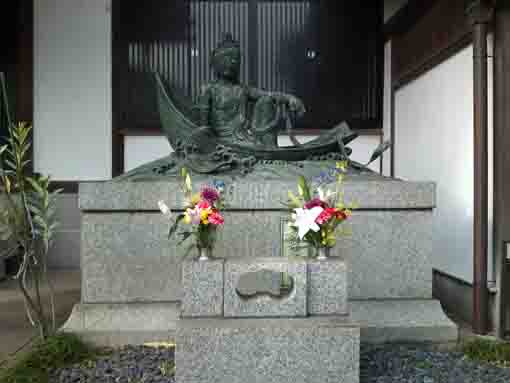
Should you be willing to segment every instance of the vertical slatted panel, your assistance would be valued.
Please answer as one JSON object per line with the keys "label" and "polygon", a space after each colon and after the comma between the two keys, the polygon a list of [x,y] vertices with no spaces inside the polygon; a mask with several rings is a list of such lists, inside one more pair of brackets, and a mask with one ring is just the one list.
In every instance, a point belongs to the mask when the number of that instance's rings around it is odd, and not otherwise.
{"label": "vertical slatted panel", "polygon": [[[327,105],[328,121],[343,118],[377,119],[381,116],[379,92],[381,84],[377,51],[378,40],[367,35],[373,33],[366,28],[367,34],[361,33],[358,49],[354,45],[349,52],[357,56],[346,58],[357,65],[347,64],[356,81],[346,83],[342,76],[331,76],[335,82],[334,87],[350,86],[349,94],[339,91],[338,104],[343,106],[337,114],[332,98],[334,91],[322,92],[318,85],[336,69],[335,65],[324,67],[319,73],[316,61],[307,59],[307,53],[317,53],[322,44],[318,44],[319,35],[322,42],[326,31],[320,30],[318,22],[326,8],[321,6],[335,0],[257,0],[253,3],[249,0],[182,0],[187,5],[186,16],[190,18],[188,27],[179,27],[179,31],[186,29],[186,35],[174,36],[174,32],[167,33],[165,28],[149,37],[132,37],[128,44],[129,72],[125,113],[141,118],[126,118],[125,122],[136,121],[157,120],[157,111],[143,112],[142,95],[137,89],[147,78],[148,72],[155,70],[180,93],[195,98],[199,93],[201,85],[209,82],[214,78],[210,66],[210,53],[217,45],[225,32],[231,32],[236,40],[240,41],[242,52],[241,82],[248,83],[249,78],[259,88],[296,94],[306,100],[311,122],[325,114],[316,106],[317,116],[314,115],[313,99]],[[147,21],[147,28],[143,32],[151,31],[151,24]],[[340,35],[330,37],[342,39]],[[338,16],[342,22],[342,12]]]}
{"label": "vertical slatted panel", "polygon": [[258,23],[258,82],[260,87],[264,89],[295,93],[298,88],[298,81],[302,80],[302,75],[296,67],[306,54],[306,47],[296,43],[296,38],[302,38],[309,33],[314,24],[311,18],[311,10],[312,0],[304,1],[295,1],[283,0],[279,1],[259,1],[257,15]]}
{"label": "vertical slatted panel", "polygon": [[191,10],[191,33],[192,37],[191,58],[191,93],[193,97],[197,97],[201,85],[211,81],[213,79],[213,75],[210,69],[210,53],[218,44],[221,40],[224,33],[230,32],[240,43],[243,54],[241,73],[241,81],[246,82],[248,77],[249,63],[247,59],[248,43],[248,0],[242,0],[214,1],[198,0],[192,0],[190,4]]}
{"label": "vertical slatted panel", "polygon": [[159,41],[151,43],[129,42],[129,66],[130,72],[139,73],[149,73],[154,71],[160,74],[163,79],[173,87],[179,90],[184,94],[188,94],[189,85],[188,76],[189,67],[188,60],[189,45],[185,42],[174,42]]}

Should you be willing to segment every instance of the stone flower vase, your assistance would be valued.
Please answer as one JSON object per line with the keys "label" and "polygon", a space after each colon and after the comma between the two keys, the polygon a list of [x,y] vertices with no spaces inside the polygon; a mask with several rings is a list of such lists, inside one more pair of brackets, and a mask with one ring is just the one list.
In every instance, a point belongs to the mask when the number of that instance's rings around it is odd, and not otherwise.
{"label": "stone flower vase", "polygon": [[318,260],[325,260],[329,258],[330,256],[330,252],[331,248],[329,247],[320,247],[316,249],[316,255]]}
{"label": "stone flower vase", "polygon": [[199,261],[207,261],[211,259],[212,257],[212,248],[208,247],[198,247],[199,255]]}

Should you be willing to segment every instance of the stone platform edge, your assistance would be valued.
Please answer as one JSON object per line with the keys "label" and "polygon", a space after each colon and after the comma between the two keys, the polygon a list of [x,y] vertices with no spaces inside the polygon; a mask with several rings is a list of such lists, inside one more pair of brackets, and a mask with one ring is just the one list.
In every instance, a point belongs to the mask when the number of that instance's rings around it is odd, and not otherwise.
{"label": "stone platform edge", "polygon": [[[175,342],[177,328],[180,323],[180,303],[115,304],[76,304],[70,317],[61,330],[79,335],[86,341],[97,346],[118,347],[128,345],[142,345],[149,342]],[[444,313],[438,300],[368,300],[366,301],[350,301],[351,314],[350,320],[361,328],[361,343],[370,344],[393,343],[428,343],[442,345],[456,344],[458,340],[458,327]]]}
{"label": "stone platform edge", "polygon": [[[184,206],[182,194],[179,183],[175,181],[161,182],[108,182],[92,182],[80,183],[79,190],[79,207],[83,211],[158,211],[157,202],[163,199],[171,209],[180,209]],[[355,203],[359,209],[375,210],[388,209],[433,209],[436,205],[436,184],[432,182],[411,182],[382,178],[378,180],[359,180],[345,181],[343,187],[346,203]],[[233,191],[228,198],[228,210],[284,210],[283,202],[287,200],[289,191],[297,191],[296,182],[272,180],[251,183],[240,180],[227,186]]]}

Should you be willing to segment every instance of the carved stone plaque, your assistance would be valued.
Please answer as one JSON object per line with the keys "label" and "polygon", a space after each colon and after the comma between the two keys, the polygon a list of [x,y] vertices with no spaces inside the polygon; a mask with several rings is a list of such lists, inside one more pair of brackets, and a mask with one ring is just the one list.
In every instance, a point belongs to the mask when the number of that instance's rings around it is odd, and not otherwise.
{"label": "carved stone plaque", "polygon": [[287,273],[264,269],[254,272],[248,272],[242,275],[239,279],[236,288],[237,294],[243,298],[251,298],[260,295],[268,295],[275,298],[282,298],[289,295],[291,293],[293,286],[293,278]]}

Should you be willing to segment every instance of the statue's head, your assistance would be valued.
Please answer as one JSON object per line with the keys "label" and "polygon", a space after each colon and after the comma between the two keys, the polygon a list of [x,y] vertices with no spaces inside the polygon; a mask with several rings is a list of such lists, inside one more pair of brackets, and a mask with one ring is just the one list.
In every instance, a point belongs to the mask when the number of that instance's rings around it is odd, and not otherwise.
{"label": "statue's head", "polygon": [[212,51],[210,62],[215,74],[219,78],[228,79],[228,80],[237,82],[239,80],[241,59],[241,51],[239,42],[235,41],[230,33],[226,33],[221,43]]}

